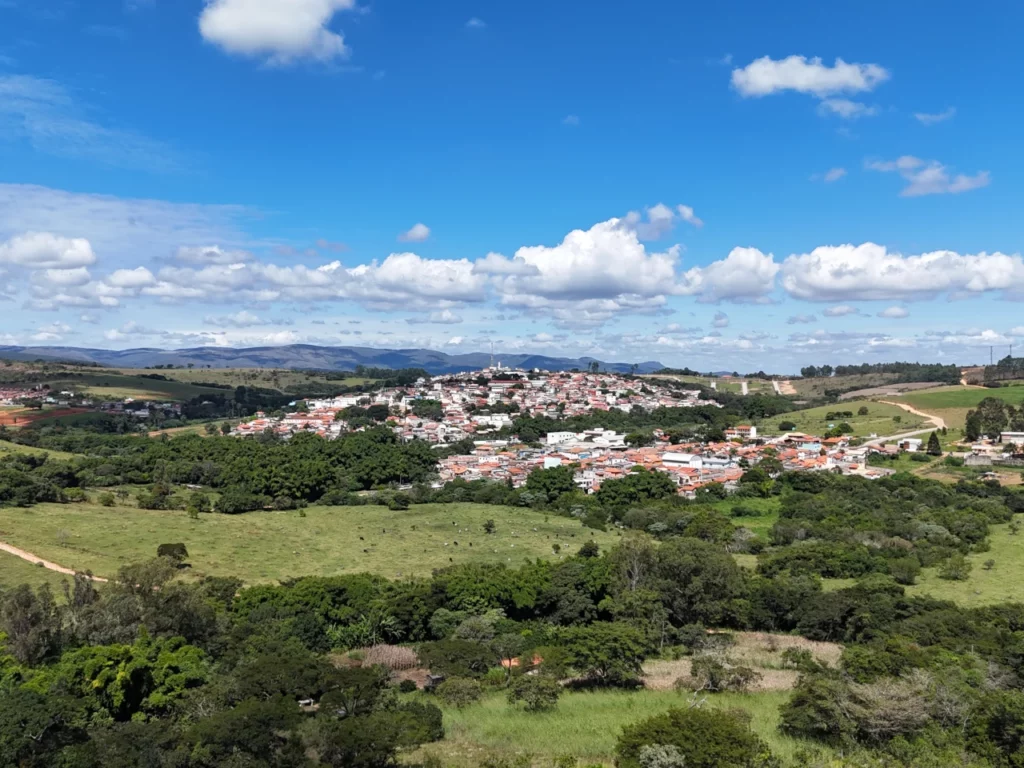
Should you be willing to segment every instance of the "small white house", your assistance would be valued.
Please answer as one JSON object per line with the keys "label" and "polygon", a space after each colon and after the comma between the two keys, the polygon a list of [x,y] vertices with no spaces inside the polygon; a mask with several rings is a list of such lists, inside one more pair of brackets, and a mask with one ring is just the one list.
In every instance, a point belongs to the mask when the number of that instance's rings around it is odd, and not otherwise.
{"label": "small white house", "polygon": [[546,437],[546,441],[548,445],[555,445],[573,441],[577,437],[576,433],[567,431],[563,431],[559,432],[549,432]]}
{"label": "small white house", "polygon": [[704,459],[700,456],[695,454],[671,452],[667,452],[661,456],[663,466],[667,468],[677,468],[702,469],[704,464]]}
{"label": "small white house", "polygon": [[1018,445],[1024,444],[1024,432],[1002,432],[1000,436],[1000,442],[1004,444],[1012,443]]}
{"label": "small white house", "polygon": [[923,444],[923,440],[916,438],[905,438],[899,442],[898,447],[902,450],[913,453],[921,450]]}

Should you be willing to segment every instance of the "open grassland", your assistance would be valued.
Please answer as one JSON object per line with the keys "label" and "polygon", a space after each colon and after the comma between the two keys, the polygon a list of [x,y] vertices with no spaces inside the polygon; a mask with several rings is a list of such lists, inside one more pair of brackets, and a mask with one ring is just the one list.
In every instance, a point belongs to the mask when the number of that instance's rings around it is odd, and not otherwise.
{"label": "open grassland", "polygon": [[[710,505],[722,514],[730,518],[731,522],[735,525],[747,528],[759,536],[767,537],[768,532],[778,519],[779,508],[780,504],[778,497],[764,498],[748,498],[732,497]],[[741,507],[753,513],[738,516],[734,516],[733,511],[736,507]]]}
{"label": "open grassland", "polygon": [[32,424],[47,423],[53,423],[62,419],[68,419],[72,421],[79,418],[95,419],[95,412],[79,408],[57,408],[48,406],[40,409],[32,408],[26,408],[8,409],[0,413],[0,424],[9,429],[18,429]]}
{"label": "open grassland", "polygon": [[60,391],[65,390],[79,392],[101,399],[116,400],[126,399],[184,401],[203,395],[218,394],[232,396],[233,392],[229,390],[198,386],[187,382],[172,380],[165,381],[148,378],[138,375],[127,375],[113,371],[91,371],[82,374],[51,379],[47,379],[52,391]]}
{"label": "open grassland", "polygon": [[164,435],[174,437],[189,434],[197,434],[201,436],[206,436],[210,434],[207,430],[207,426],[212,423],[216,431],[217,436],[221,434],[220,429],[222,424],[227,423],[233,426],[237,425],[241,419],[236,418],[234,419],[221,419],[208,422],[198,422],[182,427],[177,427],[159,430],[150,431],[148,436],[153,437]]}
{"label": "open grassland", "polygon": [[75,454],[64,452],[21,445],[5,441],[0,441],[0,460],[7,456],[11,456],[15,454],[21,454],[37,456],[48,456],[49,458],[65,460],[75,458]]}
{"label": "open grassland", "polygon": [[[779,434],[783,431],[778,426],[784,422],[793,422],[796,426],[794,431],[820,436],[832,426],[845,422],[853,428],[852,435],[860,437],[867,437],[873,434],[880,436],[903,433],[928,427],[931,423],[896,406],[883,403],[854,401],[784,413],[758,424],[758,431],[767,434]],[[854,415],[847,417],[826,419],[827,414],[837,412],[851,411]],[[858,410],[862,407],[868,407],[868,415],[858,415]],[[893,421],[894,417],[899,417],[899,423]]]}
{"label": "open grassland", "polygon": [[[566,692],[552,712],[532,713],[508,704],[504,695],[495,693],[464,709],[444,708],[444,722],[447,736],[443,742],[425,747],[413,759],[435,754],[443,765],[455,768],[475,768],[488,758],[528,755],[534,766],[548,768],[556,757],[571,755],[588,764],[612,765],[616,741],[623,727],[661,713],[673,707],[686,707],[691,694],[668,691],[613,691]],[[705,706],[714,709],[742,709],[751,715],[751,726],[787,765],[796,765],[796,756],[803,743],[778,733],[779,706],[788,699],[788,692],[775,691],[745,694],[725,693],[708,696]]]}
{"label": "open grassland", "polygon": [[1024,386],[999,387],[994,389],[962,386],[956,385],[923,390],[904,394],[899,396],[900,401],[920,410],[943,418],[949,428],[955,430],[960,430],[964,428],[967,412],[987,397],[999,398],[1016,407],[1024,400]]}
{"label": "open grassland", "polygon": [[157,373],[177,382],[189,385],[209,383],[224,385],[234,388],[240,386],[275,389],[283,393],[300,393],[314,385],[339,388],[370,383],[371,379],[353,376],[342,379],[329,379],[324,375],[313,372],[285,369],[241,368],[214,369],[196,368],[177,368],[156,370],[136,369],[120,369],[121,373],[128,376],[143,374]]}
{"label": "open grassland", "polygon": [[61,574],[30,563],[16,556],[0,551],[0,590],[9,589],[24,584],[28,584],[34,588],[43,584],[48,584],[59,601],[63,601],[62,581],[70,578]]}
{"label": "open grassland", "polygon": [[807,397],[823,397],[826,391],[847,391],[882,386],[892,382],[898,378],[898,374],[872,373],[846,376],[835,376],[828,378],[798,378],[790,380],[792,385],[800,396]]}
{"label": "open grassland", "polygon": [[[972,554],[967,557],[973,567],[966,581],[942,580],[939,576],[936,568],[923,569],[916,584],[906,588],[908,595],[926,595],[940,599],[952,600],[963,607],[974,607],[1006,602],[1024,602],[1024,540],[1024,533],[1014,535],[1010,533],[1008,524],[991,526],[991,548],[989,552]],[[984,567],[985,561],[994,560],[994,565],[989,571]]]}
{"label": "open grassland", "polygon": [[[110,578],[123,565],[153,558],[160,543],[186,543],[194,577],[209,575],[236,576],[247,583],[269,582],[297,576],[371,572],[390,577],[428,575],[432,569],[463,562],[503,563],[516,567],[528,558],[557,559],[574,553],[586,540],[596,540],[604,549],[616,542],[619,536],[582,527],[578,521],[518,508],[465,504],[417,505],[399,513],[381,506],[311,507],[304,512],[257,512],[240,515],[204,514],[195,522],[182,511],[154,511],[125,506],[105,507],[94,504],[41,504],[27,509],[0,509],[0,539],[60,565]],[[485,535],[482,524],[490,518],[496,522],[495,534]],[[561,547],[561,555],[553,553],[555,543]]]}

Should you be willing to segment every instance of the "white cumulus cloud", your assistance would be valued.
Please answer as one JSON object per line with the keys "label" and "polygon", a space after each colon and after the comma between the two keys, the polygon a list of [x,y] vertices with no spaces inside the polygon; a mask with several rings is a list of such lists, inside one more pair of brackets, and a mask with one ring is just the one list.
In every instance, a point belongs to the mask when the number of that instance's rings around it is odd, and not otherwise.
{"label": "white cumulus cloud", "polygon": [[429,227],[422,223],[417,223],[408,230],[400,234],[397,239],[401,242],[421,242],[425,241],[429,238],[431,231]]}
{"label": "white cumulus cloud", "polygon": [[764,302],[774,288],[776,276],[780,268],[771,254],[766,254],[755,248],[735,247],[724,260],[714,262],[705,267],[694,267],[682,274],[681,285],[676,292],[683,295],[697,295],[702,302],[730,301],[743,302]]}
{"label": "white cumulus cloud", "polygon": [[967,295],[1001,291],[1010,296],[1020,295],[1024,290],[1024,264],[1019,254],[985,253],[962,255],[952,251],[937,251],[910,256],[890,251],[884,246],[869,242],[860,245],[820,246],[809,253],[790,255],[782,265],[782,286],[792,297],[812,301],[889,300],[927,299],[942,294]]}
{"label": "white cumulus cloud", "polygon": [[838,57],[833,66],[829,66],[816,57],[811,59],[801,56],[792,55],[784,59],[774,60],[767,56],[757,59],[745,67],[734,69],[732,73],[732,85],[742,95],[748,97],[759,97],[790,90],[813,95],[822,98],[833,94],[870,91],[889,78],[889,72],[882,66],[875,64],[847,63]]}
{"label": "white cumulus cloud", "polygon": [[96,262],[96,257],[89,241],[82,238],[67,238],[44,232],[29,232],[0,243],[0,264],[6,264],[33,269],[71,269],[89,266]]}
{"label": "white cumulus cloud", "polygon": [[330,23],[337,12],[355,9],[356,0],[208,0],[199,18],[199,29],[203,38],[230,53],[265,58],[278,65],[303,58],[326,61],[349,55],[349,50],[341,34],[329,28]]}

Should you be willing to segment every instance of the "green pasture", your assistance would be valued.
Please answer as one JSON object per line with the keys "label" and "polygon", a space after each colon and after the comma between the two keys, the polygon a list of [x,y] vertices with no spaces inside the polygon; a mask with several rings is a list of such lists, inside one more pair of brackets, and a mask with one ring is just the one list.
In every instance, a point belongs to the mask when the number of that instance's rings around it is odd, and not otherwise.
{"label": "green pasture", "polygon": [[[391,578],[428,575],[433,569],[464,562],[502,563],[515,567],[534,557],[553,560],[573,554],[585,541],[595,540],[605,549],[618,541],[618,535],[585,528],[575,519],[547,515],[527,509],[465,503],[446,505],[414,505],[407,511],[392,511],[382,506],[334,507],[313,506],[303,511],[255,512],[238,515],[204,514],[192,521],[184,511],[141,510],[134,506],[107,507],[89,504],[40,504],[31,508],[0,508],[0,539],[60,565],[109,577],[121,566],[155,557],[159,544],[183,542],[189,550],[192,576],[213,575],[236,576],[247,583],[267,582],[305,575],[327,575],[371,571]],[[482,527],[487,519],[495,520],[495,534],[486,534]]]}

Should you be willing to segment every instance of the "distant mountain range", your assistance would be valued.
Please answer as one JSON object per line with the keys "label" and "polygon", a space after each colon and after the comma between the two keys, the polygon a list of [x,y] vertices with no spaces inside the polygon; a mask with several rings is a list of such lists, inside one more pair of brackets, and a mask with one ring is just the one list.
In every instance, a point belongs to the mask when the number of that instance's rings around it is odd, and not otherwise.
{"label": "distant mountain range", "polygon": [[[0,346],[0,358],[25,361],[41,360],[86,363],[125,368],[143,368],[159,365],[182,365],[193,364],[197,367],[228,368],[277,368],[323,370],[354,370],[358,365],[389,368],[422,368],[433,374],[453,373],[481,369],[491,364],[491,353],[450,354],[426,349],[380,349],[365,347],[333,347],[309,345],[289,345],[243,348],[203,347],[171,350],[148,348],[116,350],[47,346]],[[494,361],[511,368],[555,370],[584,369],[598,361],[602,370],[623,373],[632,371],[632,363],[601,362],[589,357],[575,358],[552,357],[540,355],[495,353]],[[660,362],[646,361],[636,364],[636,373],[651,373],[664,367]]]}

